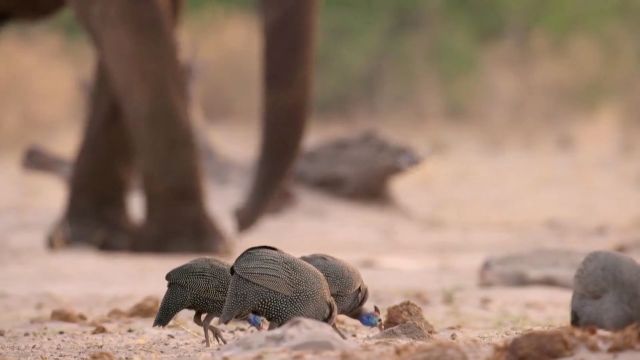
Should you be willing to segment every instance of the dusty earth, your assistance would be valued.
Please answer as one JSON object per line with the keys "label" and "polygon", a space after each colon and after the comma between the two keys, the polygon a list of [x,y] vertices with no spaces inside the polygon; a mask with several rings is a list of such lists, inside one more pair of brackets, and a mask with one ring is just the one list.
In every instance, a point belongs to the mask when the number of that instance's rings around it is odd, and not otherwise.
{"label": "dusty earth", "polygon": [[[640,227],[640,164],[636,150],[620,147],[616,122],[603,115],[572,130],[570,147],[545,138],[534,144],[517,140],[494,144],[466,129],[438,129],[401,123],[377,123],[379,130],[394,138],[403,139],[428,156],[423,164],[393,182],[392,192],[396,201],[392,206],[353,203],[297,187],[298,201],[289,211],[269,217],[249,233],[236,237],[236,252],[255,244],[271,244],[297,255],[323,251],[351,261],[359,267],[370,288],[370,303],[379,305],[384,313],[389,306],[409,299],[422,307],[425,316],[435,329],[432,340],[458,344],[470,359],[485,358],[493,353],[494,347],[526,331],[557,328],[568,325],[570,290],[545,286],[519,287],[478,287],[478,271],[485,257],[539,248],[556,248],[582,250],[608,248],[638,238]],[[47,358],[88,358],[92,353],[105,352],[119,358],[220,358],[217,347],[205,348],[200,330],[191,321],[191,313],[183,311],[168,329],[151,328],[152,318],[107,316],[114,308],[127,309],[147,296],[161,298],[165,289],[164,274],[172,268],[191,259],[195,255],[138,255],[119,253],[101,253],[86,249],[51,252],[44,248],[44,236],[64,204],[65,185],[50,176],[26,172],[19,167],[21,148],[3,153],[0,159],[0,349],[0,359]],[[421,345],[420,341],[373,338],[378,330],[364,329],[352,320],[340,319],[340,324],[356,346],[350,350],[321,353],[310,351],[297,352],[297,358],[405,358]],[[211,126],[211,140],[226,153],[240,161],[249,162],[255,145],[255,133],[246,125],[219,124]],[[209,206],[231,234],[230,214],[243,189],[238,185],[209,190]],[[348,127],[336,124],[312,128],[308,144],[368,126],[357,123]],[[46,147],[70,155],[77,139],[69,134],[42,139]],[[640,352],[606,353],[583,349],[573,354],[577,358],[635,358]],[[76,323],[50,320],[53,309],[67,308],[83,314],[86,319]],[[238,322],[223,330],[231,343],[253,331]],[[288,358],[296,354],[266,348],[258,358]],[[140,198],[132,197],[133,212],[140,217]]]}

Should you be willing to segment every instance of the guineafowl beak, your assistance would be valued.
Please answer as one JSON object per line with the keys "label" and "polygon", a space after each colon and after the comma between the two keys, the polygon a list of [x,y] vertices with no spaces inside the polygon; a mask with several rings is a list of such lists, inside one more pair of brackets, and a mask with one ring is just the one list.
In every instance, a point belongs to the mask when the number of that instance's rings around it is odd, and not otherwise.
{"label": "guineafowl beak", "polygon": [[376,306],[378,305],[374,305],[374,313],[377,315],[378,319],[378,324],[377,326],[380,331],[383,331],[384,329],[383,321],[382,321],[380,309]]}

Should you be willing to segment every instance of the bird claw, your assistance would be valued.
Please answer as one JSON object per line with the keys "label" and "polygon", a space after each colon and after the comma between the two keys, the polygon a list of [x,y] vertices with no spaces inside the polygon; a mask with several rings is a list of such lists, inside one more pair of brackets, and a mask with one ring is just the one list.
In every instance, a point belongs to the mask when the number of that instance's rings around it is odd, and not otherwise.
{"label": "bird claw", "polygon": [[215,339],[217,340],[218,344],[222,343],[222,344],[226,345],[227,343],[223,336],[222,337],[222,333],[218,328],[212,327],[210,327],[210,329]]}

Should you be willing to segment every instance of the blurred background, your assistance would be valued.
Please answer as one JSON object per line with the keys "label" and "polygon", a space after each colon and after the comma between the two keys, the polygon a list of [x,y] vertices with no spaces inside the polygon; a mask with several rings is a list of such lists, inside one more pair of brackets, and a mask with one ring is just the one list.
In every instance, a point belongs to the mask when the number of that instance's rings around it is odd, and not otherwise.
{"label": "blurred background", "polygon": [[[299,255],[322,250],[359,263],[370,283],[373,300],[383,305],[408,296],[426,296],[427,311],[439,326],[466,326],[481,331],[567,323],[569,291],[542,289],[489,292],[476,288],[476,273],[485,256],[543,247],[562,247],[584,251],[640,241],[640,20],[640,2],[633,0],[506,0],[352,1],[326,0],[321,7],[313,111],[305,146],[372,128],[397,143],[412,147],[426,158],[421,165],[395,178],[391,185],[393,206],[346,201],[301,188],[297,204],[282,214],[266,217],[257,228],[239,239],[238,248],[267,242]],[[24,261],[54,268],[71,262],[90,267],[96,263],[121,265],[108,276],[126,281],[99,286],[70,270],[42,285],[42,291],[57,295],[62,287],[70,291],[61,297],[45,297],[44,302],[84,304],[88,293],[109,295],[106,300],[97,296],[91,302],[105,306],[140,295],[162,293],[164,272],[186,258],[161,257],[163,261],[117,255],[59,253],[51,259],[44,250],[44,235],[64,206],[66,188],[50,177],[24,172],[19,165],[25,146],[37,142],[70,159],[79,141],[94,57],[89,41],[67,10],[44,22],[6,25],[0,33],[0,234],[1,283],[14,287],[4,306],[17,309],[29,299],[31,281],[39,281],[36,273],[25,271]],[[179,30],[181,58],[192,67],[193,119],[219,152],[247,167],[254,160],[258,135],[260,83],[259,62],[261,40],[258,14],[254,0],[189,0]],[[211,187],[209,207],[229,230],[230,214],[245,188]],[[146,270],[144,283],[126,284],[132,270]],[[488,308],[477,307],[483,296],[494,300]],[[19,321],[21,313],[15,312],[9,320]]]}
{"label": "blurred background", "polygon": [[[528,136],[561,132],[563,128],[590,120],[592,114],[606,108],[633,126],[637,111],[634,100],[638,91],[637,83],[639,47],[637,22],[640,6],[633,0],[598,1],[594,0],[523,0],[515,2],[503,0],[401,1],[391,2],[376,0],[352,4],[329,0],[324,2],[321,13],[315,90],[314,119],[318,122],[334,119],[346,121],[362,118],[375,122],[391,117],[423,122],[473,126],[493,133],[504,130],[520,130]],[[22,127],[32,125],[46,133],[66,122],[77,122],[85,83],[89,81],[90,56],[87,39],[68,10],[48,21],[7,27],[2,33],[2,97],[3,101],[2,142],[4,147],[23,139]],[[255,1],[189,0],[181,29],[182,57],[195,66],[195,79],[206,118],[212,122],[254,118],[257,110],[259,35]],[[28,101],[32,96],[40,101]]]}
{"label": "blurred background", "polygon": [[[600,1],[596,0],[446,1],[370,1],[351,4],[330,0],[323,2],[320,21],[314,101],[308,145],[323,134],[346,135],[363,128],[374,128],[432,157],[417,172],[430,178],[420,178],[426,195],[416,210],[433,218],[465,223],[467,214],[483,222],[494,216],[496,221],[533,216],[538,223],[558,216],[591,223],[612,221],[626,224],[639,222],[637,207],[639,178],[634,155],[640,122],[638,110],[640,42],[637,38],[640,7],[634,0]],[[68,10],[45,22],[6,26],[0,34],[0,51],[3,55],[0,70],[0,148],[4,154],[22,151],[28,143],[41,143],[70,156],[79,140],[94,57],[86,36]],[[215,147],[248,163],[253,158],[259,107],[259,58],[261,42],[255,1],[189,0],[179,32],[181,58],[192,67],[193,117],[209,131]],[[496,208],[485,212],[487,193],[494,193]],[[621,181],[633,186],[633,192],[619,195]],[[235,133],[242,141],[224,141]],[[471,196],[471,204],[454,204]]]}

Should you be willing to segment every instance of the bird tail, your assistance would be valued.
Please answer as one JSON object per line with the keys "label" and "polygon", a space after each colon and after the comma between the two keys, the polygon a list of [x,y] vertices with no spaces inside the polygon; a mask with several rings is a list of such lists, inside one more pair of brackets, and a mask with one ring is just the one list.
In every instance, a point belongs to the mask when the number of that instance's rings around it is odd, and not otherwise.
{"label": "bird tail", "polygon": [[180,286],[174,285],[170,285],[167,290],[164,296],[155,319],[153,325],[163,327],[167,325],[177,313],[184,309],[189,305],[190,299],[190,295],[187,290]]}

